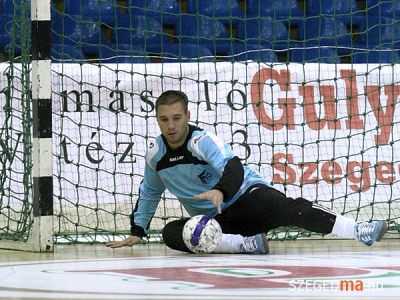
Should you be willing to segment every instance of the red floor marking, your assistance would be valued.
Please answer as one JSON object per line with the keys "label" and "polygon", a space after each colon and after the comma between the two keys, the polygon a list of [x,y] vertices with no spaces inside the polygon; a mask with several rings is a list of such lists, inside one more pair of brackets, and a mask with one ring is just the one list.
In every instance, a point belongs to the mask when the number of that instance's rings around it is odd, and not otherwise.
{"label": "red floor marking", "polygon": [[[349,276],[353,277],[360,275],[368,274],[370,272],[364,269],[332,267],[300,266],[243,266],[214,266],[188,267],[145,268],[95,270],[77,271],[80,272],[87,272],[96,273],[101,272],[114,273],[126,275],[144,276],[154,278],[150,280],[171,281],[180,281],[211,285],[215,289],[269,288],[290,288],[289,283],[275,281],[281,279],[304,278],[317,278],[322,279],[335,276]],[[198,269],[208,269],[210,270],[219,268],[233,268],[238,270],[245,269],[273,270],[290,272],[290,275],[262,276],[258,277],[244,277],[229,276],[212,273],[199,272],[191,271]]]}

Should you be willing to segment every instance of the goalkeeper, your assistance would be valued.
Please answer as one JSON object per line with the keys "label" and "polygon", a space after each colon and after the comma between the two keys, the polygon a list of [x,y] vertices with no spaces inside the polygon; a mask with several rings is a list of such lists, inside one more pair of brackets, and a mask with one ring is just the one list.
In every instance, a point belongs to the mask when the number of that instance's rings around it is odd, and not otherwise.
{"label": "goalkeeper", "polygon": [[[140,194],[131,218],[131,235],[124,240],[107,243],[107,247],[116,248],[138,244],[147,233],[149,225],[159,203],[162,193],[167,189],[175,195],[190,215],[205,215],[215,218],[219,223],[223,232],[221,241],[214,252],[223,253],[254,253],[265,254],[269,252],[265,233],[272,229],[282,226],[295,226],[314,232],[325,234],[331,233],[340,237],[354,238],[369,246],[380,240],[388,228],[384,221],[356,223],[353,219],[342,216],[320,205],[300,197],[295,199],[289,197],[268,185],[266,180],[248,166],[244,166],[229,146],[213,134],[190,124],[190,112],[188,108],[188,98],[183,92],[171,90],[161,94],[156,102],[156,115],[161,134],[149,146],[146,158],[144,178],[140,185]],[[180,219],[168,223],[163,230],[163,238],[166,245],[172,249],[189,252],[182,238],[182,230],[187,219]]]}

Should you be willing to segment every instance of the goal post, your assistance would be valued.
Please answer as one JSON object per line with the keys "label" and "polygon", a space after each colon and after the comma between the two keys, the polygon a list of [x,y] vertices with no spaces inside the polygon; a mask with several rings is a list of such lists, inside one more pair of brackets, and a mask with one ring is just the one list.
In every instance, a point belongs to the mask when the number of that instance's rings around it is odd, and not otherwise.
{"label": "goal post", "polygon": [[32,60],[32,109],[33,129],[32,131],[33,139],[33,222],[32,239],[38,244],[35,250],[41,252],[53,252],[53,168],[52,149],[53,145],[52,114],[51,45],[51,19],[50,0],[32,0],[31,5],[31,28],[32,44],[31,48]]}
{"label": "goal post", "polygon": [[[203,7],[200,1],[176,1],[176,5],[148,7],[153,1],[111,0],[97,2],[78,0],[3,0],[1,10],[0,26],[4,24],[6,38],[0,33],[0,41],[7,41],[7,47],[0,49],[0,164],[0,247],[42,252],[54,250],[54,243],[101,243],[129,235],[131,214],[135,207],[144,170],[146,150],[159,133],[155,115],[155,100],[164,90],[177,89],[186,93],[190,99],[191,123],[216,133],[233,148],[242,162],[259,171],[272,186],[292,197],[303,197],[360,221],[383,219],[390,225],[388,237],[400,237],[400,142],[398,135],[400,128],[400,60],[395,50],[400,36],[385,37],[397,23],[393,18],[381,18],[381,13],[391,10],[382,4],[344,11],[327,8],[329,1],[317,8],[307,8],[306,4],[318,1],[288,1],[292,5],[284,15],[278,1],[268,11],[256,1],[230,1],[223,15],[219,15],[216,6]],[[167,222],[188,215],[171,193],[165,192],[151,223],[149,241],[161,241],[161,230]],[[280,228],[269,233],[272,239],[324,238],[306,231],[290,228]],[[336,30],[333,37],[313,36],[318,30],[308,30],[324,24]],[[344,22],[345,26],[331,27],[331,20]]]}
{"label": "goal post", "polygon": [[[16,83],[3,88],[16,90],[4,93],[6,102],[13,103],[15,107],[10,104],[9,111],[5,110],[3,127],[4,131],[9,125],[17,136],[23,136],[22,140],[13,147],[12,142],[15,136],[6,136],[2,145],[3,154],[12,149],[15,154],[11,156],[3,155],[3,164],[1,214],[2,231],[0,235],[0,248],[39,252],[53,252],[53,180],[52,157],[52,116],[51,93],[51,69],[50,36],[51,31],[50,14],[50,0],[32,0],[30,7],[28,1],[21,1],[15,4],[15,22],[12,27],[13,37],[20,36],[20,45],[14,44],[15,47],[21,47],[22,51],[20,61],[10,62],[9,69],[13,69],[11,81]],[[4,172],[6,167],[5,162],[9,163],[8,170],[23,174],[22,191],[19,183],[15,179],[11,173],[8,177]],[[8,197],[15,193],[18,197],[5,199],[4,190],[9,190]],[[15,104],[20,95],[23,105]],[[19,86],[26,90],[18,92]],[[18,67],[22,72],[17,75]],[[18,119],[21,113],[24,119]],[[19,212],[16,208],[25,208]],[[17,162],[22,158],[23,164]],[[18,27],[18,20],[22,21]],[[23,155],[19,156],[21,150]],[[10,123],[6,122],[11,119]]]}

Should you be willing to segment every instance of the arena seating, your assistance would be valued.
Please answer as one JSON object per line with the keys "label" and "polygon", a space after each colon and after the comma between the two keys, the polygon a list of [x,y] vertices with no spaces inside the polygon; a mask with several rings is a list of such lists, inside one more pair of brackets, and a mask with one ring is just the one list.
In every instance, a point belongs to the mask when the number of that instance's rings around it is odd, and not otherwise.
{"label": "arena seating", "polygon": [[289,32],[286,27],[284,23],[280,21],[276,21],[270,17],[265,17],[261,18],[249,18],[238,23],[237,33],[238,39],[243,42],[249,44],[254,44],[259,45],[265,48],[274,49],[280,49],[289,48],[291,39]]}
{"label": "arena seating", "polygon": [[289,53],[289,57],[291,62],[302,63],[341,63],[338,53],[334,47],[316,47],[314,48],[297,48],[291,49]]}
{"label": "arena seating", "polygon": [[163,62],[177,62],[181,61],[182,62],[211,61],[215,61],[215,57],[213,52],[208,48],[202,45],[186,43],[179,44],[174,44],[166,48],[164,52],[163,58]]}
{"label": "arena seating", "polygon": [[177,0],[128,0],[127,13],[138,15],[142,15],[154,18],[155,19],[162,24],[171,25],[169,24],[174,24],[179,20],[180,7]]}
{"label": "arena seating", "polygon": [[[216,55],[230,61],[249,59],[276,61],[276,51],[282,51],[288,55],[279,57],[279,61],[292,62],[317,61],[322,62],[337,63],[341,62],[341,57],[346,56],[355,63],[397,63],[399,59],[398,52],[388,50],[399,49],[400,35],[400,1],[365,0],[362,8],[358,0],[338,0],[332,1],[306,0],[302,8],[297,0],[248,0],[244,1],[232,0],[185,0],[186,6],[182,6],[183,1],[173,0],[88,0],[84,1],[72,0],[51,0],[52,8],[52,38],[54,59],[63,59],[80,60],[88,58],[108,59],[113,62],[150,62],[149,56],[169,54],[175,57],[187,57],[192,59],[201,56]],[[0,53],[7,53],[7,46],[13,38],[19,38],[13,32],[18,29],[18,23],[13,21],[14,13],[18,11],[18,5],[12,0],[0,0]],[[143,59],[139,60],[137,53],[143,48]],[[127,47],[132,49],[131,53],[119,47]],[[322,55],[317,59],[312,55]],[[121,58],[115,57],[121,52]],[[163,60],[170,61],[170,57]]]}

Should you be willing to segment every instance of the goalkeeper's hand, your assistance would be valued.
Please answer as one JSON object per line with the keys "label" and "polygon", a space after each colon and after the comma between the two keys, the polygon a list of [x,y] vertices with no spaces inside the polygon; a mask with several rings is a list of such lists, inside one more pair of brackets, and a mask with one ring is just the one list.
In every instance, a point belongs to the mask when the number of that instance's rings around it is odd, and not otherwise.
{"label": "goalkeeper's hand", "polygon": [[141,242],[141,238],[137,236],[129,236],[129,237],[121,241],[115,241],[106,243],[106,247],[113,248],[120,248],[126,246],[133,246]]}
{"label": "goalkeeper's hand", "polygon": [[195,198],[203,200],[207,200],[212,201],[216,207],[219,215],[220,213],[221,215],[221,207],[223,200],[224,197],[222,192],[220,190],[214,189],[212,189],[208,191],[194,196]]}

